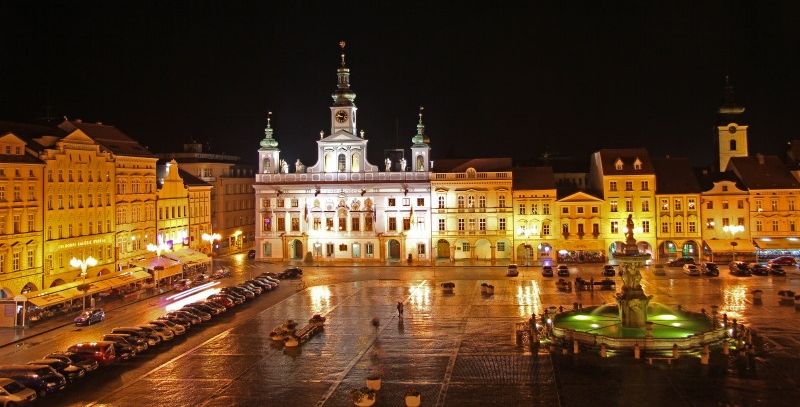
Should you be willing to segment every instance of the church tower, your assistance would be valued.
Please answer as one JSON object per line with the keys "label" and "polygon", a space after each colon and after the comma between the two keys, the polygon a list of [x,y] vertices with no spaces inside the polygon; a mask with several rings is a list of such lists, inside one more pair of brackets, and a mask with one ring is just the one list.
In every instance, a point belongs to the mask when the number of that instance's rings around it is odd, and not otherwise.
{"label": "church tower", "polygon": [[280,151],[277,140],[273,139],[273,130],[271,126],[271,111],[268,115],[267,127],[265,129],[265,138],[260,141],[259,158],[259,173],[268,173],[272,174],[281,172]]}
{"label": "church tower", "polygon": [[724,172],[727,168],[730,159],[734,157],[748,157],[748,141],[747,132],[748,126],[743,124],[743,115],[745,108],[736,104],[734,96],[734,89],[726,75],[723,99],[723,105],[718,109],[719,119],[716,129],[717,148],[718,154],[719,171]]}
{"label": "church tower", "polygon": [[356,96],[355,92],[350,87],[350,69],[346,66],[344,49],[345,45],[345,41],[340,41],[339,45],[341,49],[340,62],[340,66],[337,70],[337,89],[331,94],[334,104],[330,107],[331,113],[331,135],[335,134],[339,131],[345,131],[352,135],[356,135],[356,114],[357,108],[354,103]]}
{"label": "church tower", "polygon": [[425,126],[423,123],[423,107],[420,107],[419,116],[419,120],[417,126],[417,133],[412,139],[412,144],[411,148],[412,154],[412,171],[421,172],[426,172],[430,170],[430,149],[428,137],[424,134]]}

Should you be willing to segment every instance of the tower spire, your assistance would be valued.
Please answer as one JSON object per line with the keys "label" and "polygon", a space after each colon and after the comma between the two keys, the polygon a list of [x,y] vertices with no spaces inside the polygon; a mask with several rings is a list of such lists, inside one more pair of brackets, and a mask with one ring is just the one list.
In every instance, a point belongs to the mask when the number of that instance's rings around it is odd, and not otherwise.
{"label": "tower spire", "polygon": [[337,71],[337,89],[331,94],[335,106],[354,106],[353,102],[357,95],[350,89],[350,84],[349,80],[350,74],[350,70],[346,65],[345,54],[344,50],[346,45],[346,42],[342,40],[338,44],[340,48],[340,65]]}
{"label": "tower spire", "polygon": [[723,103],[718,110],[718,114],[725,116],[731,116],[740,114],[744,112],[745,108],[736,104],[735,99],[735,94],[733,85],[731,84],[729,76],[725,74],[725,85],[723,89]]}
{"label": "tower spire", "polygon": [[420,105],[418,116],[419,117],[417,127],[417,132],[412,139],[412,143],[415,145],[427,144],[428,140],[424,133],[425,127],[423,120],[423,113],[424,107]]}
{"label": "tower spire", "polygon": [[270,111],[267,118],[267,125],[265,129],[265,137],[260,143],[261,146],[266,149],[273,149],[277,148],[278,144],[277,140],[274,139],[273,136],[274,131],[271,126],[271,120],[272,112]]}

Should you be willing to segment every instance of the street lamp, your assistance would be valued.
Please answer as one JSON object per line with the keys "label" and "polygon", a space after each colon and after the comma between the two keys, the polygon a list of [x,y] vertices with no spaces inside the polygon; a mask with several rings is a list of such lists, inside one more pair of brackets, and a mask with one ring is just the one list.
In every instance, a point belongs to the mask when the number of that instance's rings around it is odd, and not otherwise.
{"label": "street lamp", "polygon": [[74,268],[80,268],[81,272],[80,275],[83,280],[82,288],[83,287],[84,294],[82,302],[82,309],[85,310],[85,299],[88,289],[85,283],[85,281],[87,274],[87,267],[93,267],[97,265],[97,260],[91,256],[90,256],[85,259],[81,260],[74,257],[70,260],[70,265]]}
{"label": "street lamp", "polygon": [[741,232],[745,229],[743,225],[723,225],[723,231],[730,234],[732,241],[730,242],[732,249],[732,261],[735,261],[735,246],[738,244],[734,240],[735,234]]}
{"label": "street lamp", "polygon": [[164,252],[169,251],[170,247],[167,244],[160,242],[157,244],[148,244],[146,248],[147,248],[148,251],[156,253],[157,257],[160,257],[162,252]]}
{"label": "street lamp", "polygon": [[211,247],[211,264],[210,266],[211,270],[212,275],[214,270],[213,267],[213,255],[214,243],[215,241],[219,241],[221,239],[221,235],[218,233],[211,233],[213,234],[204,233],[201,237],[203,241],[208,241]]}

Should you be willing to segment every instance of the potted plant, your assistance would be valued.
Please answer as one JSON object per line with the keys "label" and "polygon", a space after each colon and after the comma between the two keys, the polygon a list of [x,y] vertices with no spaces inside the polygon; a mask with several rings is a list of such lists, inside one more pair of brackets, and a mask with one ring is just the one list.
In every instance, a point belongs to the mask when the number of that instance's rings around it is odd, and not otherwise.
{"label": "potted plant", "polygon": [[408,407],[417,407],[421,405],[421,395],[414,387],[410,387],[406,390],[405,397],[405,405]]}
{"label": "potted plant", "polygon": [[487,288],[487,295],[493,295],[494,293],[494,288],[496,288],[492,285],[488,285]]}
{"label": "potted plant", "polygon": [[443,292],[447,294],[452,294],[454,290],[455,284],[451,282],[445,282],[440,284],[443,289]]}
{"label": "potted plant", "polygon": [[366,387],[361,387],[363,388],[351,390],[350,394],[354,405],[358,406],[362,406],[366,407],[371,406],[375,403],[376,399],[376,392]]}
{"label": "potted plant", "polygon": [[299,346],[299,342],[297,338],[293,335],[289,335],[285,338],[284,342],[284,346],[288,347],[290,348]]}
{"label": "potted plant", "polygon": [[366,387],[374,391],[379,391],[381,387],[381,375],[376,371],[371,373],[367,376],[366,381]]}
{"label": "potted plant", "polygon": [[486,283],[482,283],[481,286],[481,294],[486,295],[488,292],[488,286],[490,286]]}

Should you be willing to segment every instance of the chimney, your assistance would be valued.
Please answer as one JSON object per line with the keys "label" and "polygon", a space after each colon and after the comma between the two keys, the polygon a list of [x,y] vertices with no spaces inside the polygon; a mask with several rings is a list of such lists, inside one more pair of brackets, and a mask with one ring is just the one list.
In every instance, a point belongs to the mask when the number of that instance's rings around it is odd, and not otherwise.
{"label": "chimney", "polygon": [[759,153],[755,155],[758,162],[760,165],[764,165],[765,163],[765,158],[763,154]]}
{"label": "chimney", "polygon": [[76,123],[82,123],[82,119],[78,118],[74,120]]}

